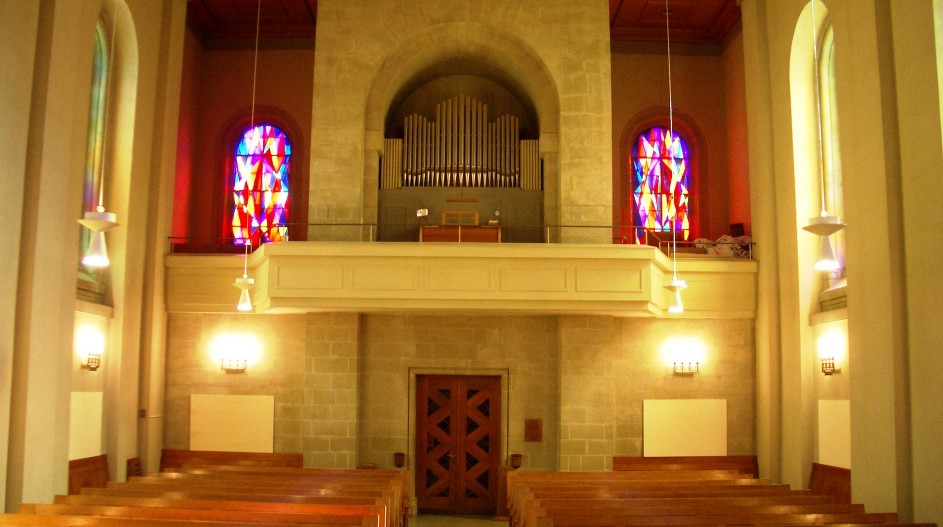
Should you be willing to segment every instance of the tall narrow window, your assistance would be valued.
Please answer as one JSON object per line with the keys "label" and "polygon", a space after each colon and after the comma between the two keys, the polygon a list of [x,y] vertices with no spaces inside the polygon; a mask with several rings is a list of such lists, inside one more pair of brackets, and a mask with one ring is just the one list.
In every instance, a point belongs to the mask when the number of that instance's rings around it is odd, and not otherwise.
{"label": "tall narrow window", "polygon": [[[844,217],[840,150],[838,146],[839,130],[837,110],[837,98],[835,78],[835,55],[834,34],[831,24],[824,27],[818,68],[821,82],[819,95],[821,103],[822,151],[823,158],[825,200],[826,208],[833,216]],[[830,286],[845,276],[845,230],[843,229],[832,235],[835,251],[835,255],[841,266],[838,271],[827,276]]]}
{"label": "tall narrow window", "polygon": [[678,240],[689,240],[691,234],[689,196],[691,186],[690,159],[687,143],[675,130],[669,139],[669,129],[662,127],[652,127],[639,135],[632,150],[630,175],[632,192],[633,223],[635,232],[635,243],[645,243],[648,233],[668,233],[675,229]]}
{"label": "tall narrow window", "polygon": [[286,134],[278,128],[270,124],[262,124],[245,130],[235,150],[235,159],[233,164],[232,187],[234,202],[231,219],[233,237],[235,245],[257,245],[267,242],[287,241],[288,237],[289,187],[291,144]]}

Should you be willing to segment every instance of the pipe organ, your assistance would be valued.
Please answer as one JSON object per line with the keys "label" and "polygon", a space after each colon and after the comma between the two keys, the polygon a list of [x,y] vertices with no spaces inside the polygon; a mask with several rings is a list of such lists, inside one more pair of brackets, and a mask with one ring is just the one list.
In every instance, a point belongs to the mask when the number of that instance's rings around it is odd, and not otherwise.
{"label": "pipe organ", "polygon": [[502,187],[529,190],[542,190],[541,168],[537,140],[520,140],[519,118],[509,115],[501,116],[493,122],[489,121],[487,105],[469,97],[458,96],[437,104],[434,123],[418,113],[408,116],[404,119],[404,138],[385,138],[381,172],[381,189],[393,189],[407,187]]}

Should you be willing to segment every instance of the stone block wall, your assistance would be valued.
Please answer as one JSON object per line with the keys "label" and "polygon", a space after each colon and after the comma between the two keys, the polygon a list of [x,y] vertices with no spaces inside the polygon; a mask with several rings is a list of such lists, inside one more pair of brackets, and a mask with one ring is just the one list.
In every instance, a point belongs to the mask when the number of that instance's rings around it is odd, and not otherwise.
{"label": "stone block wall", "polygon": [[[301,433],[304,374],[305,317],[301,315],[254,315],[194,314],[174,313],[169,316],[166,361],[164,448],[189,449],[190,395],[195,394],[270,395],[275,398],[274,447],[275,452],[300,452],[302,445]],[[257,361],[250,361],[245,374],[226,374],[212,354],[211,346],[213,339],[223,333],[241,333],[253,336],[262,343],[261,355]]]}
{"label": "stone block wall", "polygon": [[[754,454],[756,448],[753,322],[735,319],[664,319],[566,315],[550,316],[314,313],[305,315],[250,315],[171,314],[169,328],[167,362],[165,448],[189,448],[189,396],[194,393],[260,394],[276,396],[275,449],[280,452],[304,452],[306,466],[346,468],[372,462],[379,468],[392,468],[394,452],[407,453],[407,467],[412,468],[415,438],[415,381],[417,375],[494,375],[502,377],[502,459],[513,453],[523,454],[523,469],[564,470],[610,470],[612,455],[642,455],[642,404],[645,399],[726,399],[728,416],[728,454]],[[238,330],[254,334],[263,342],[263,359],[241,375],[225,375],[209,355],[209,342],[218,332]],[[704,344],[705,354],[698,376],[676,377],[660,351],[667,340],[674,337],[694,338]],[[542,441],[524,441],[524,422],[531,419],[542,421]]]}
{"label": "stone block wall", "polygon": [[359,318],[358,314],[332,313],[306,315],[307,340],[305,350],[303,424],[302,441],[306,466],[334,468],[353,468],[358,465],[357,446],[357,398],[358,376],[357,356],[359,333]]}
{"label": "stone block wall", "polygon": [[[648,399],[723,399],[727,401],[727,425],[728,455],[754,454],[756,449],[755,426],[755,363],[753,322],[749,320],[689,319],[677,320],[575,316],[561,318],[561,470],[611,470],[612,455],[643,455],[643,400]],[[669,338],[680,338],[699,340],[705,348],[699,374],[691,377],[674,375],[671,364],[663,354],[663,347]]]}
{"label": "stone block wall", "polygon": [[[502,412],[503,434],[501,448],[505,459],[509,453],[523,453],[523,467],[538,469],[556,469],[557,383],[557,323],[555,317],[510,316],[365,315],[363,319],[360,398],[360,452],[362,462],[374,463],[381,468],[391,468],[394,451],[407,453],[410,468],[413,460],[415,416],[415,375],[494,375],[503,377]],[[524,419],[541,419],[543,424],[543,440],[539,442],[524,442]]]}

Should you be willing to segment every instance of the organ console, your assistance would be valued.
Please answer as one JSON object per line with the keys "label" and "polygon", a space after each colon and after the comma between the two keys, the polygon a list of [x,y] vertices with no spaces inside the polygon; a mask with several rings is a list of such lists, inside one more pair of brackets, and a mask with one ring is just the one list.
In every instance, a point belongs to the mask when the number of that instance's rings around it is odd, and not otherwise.
{"label": "organ console", "polygon": [[518,188],[526,190],[542,190],[538,140],[520,140],[519,119],[509,114],[499,117],[493,122],[489,120],[487,105],[470,97],[457,96],[437,104],[435,120],[431,121],[419,114],[408,115],[404,120],[404,138],[385,138],[381,172],[381,189],[394,189],[409,187],[487,187]]}

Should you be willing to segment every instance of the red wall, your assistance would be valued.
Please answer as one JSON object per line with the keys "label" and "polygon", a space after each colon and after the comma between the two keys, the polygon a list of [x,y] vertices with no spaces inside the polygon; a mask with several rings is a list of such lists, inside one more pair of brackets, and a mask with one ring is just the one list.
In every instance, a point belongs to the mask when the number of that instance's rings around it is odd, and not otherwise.
{"label": "red wall", "polygon": [[[226,232],[225,223],[226,183],[229,179],[226,162],[241,126],[248,126],[252,101],[253,49],[219,50],[205,49],[189,31],[185,44],[174,212],[173,236],[186,237],[191,245],[223,245]],[[310,140],[314,50],[310,49],[268,49],[264,41],[259,52],[255,104],[255,124],[273,118],[287,131],[292,142],[290,222],[305,221],[307,210],[306,202]]]}

